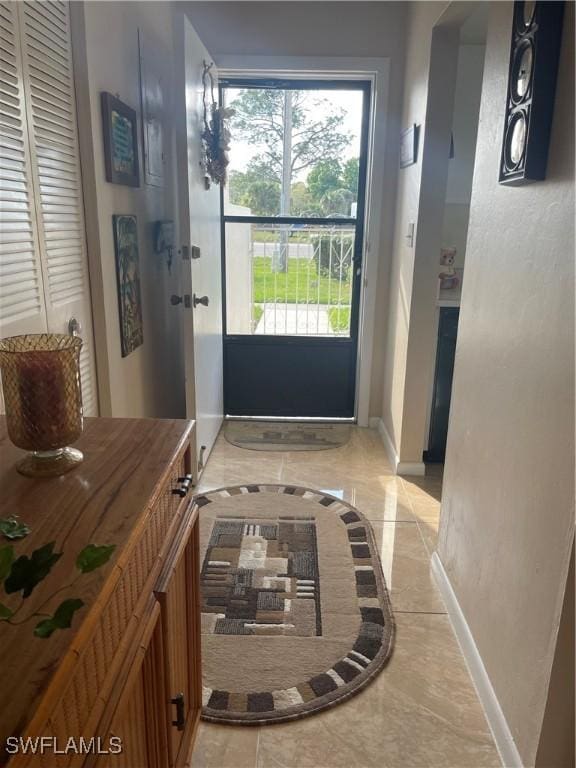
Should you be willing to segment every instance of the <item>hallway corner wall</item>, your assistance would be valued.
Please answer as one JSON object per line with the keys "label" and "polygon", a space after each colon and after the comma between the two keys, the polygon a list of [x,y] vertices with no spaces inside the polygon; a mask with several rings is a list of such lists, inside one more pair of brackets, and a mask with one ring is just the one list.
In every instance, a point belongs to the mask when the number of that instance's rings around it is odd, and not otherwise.
{"label": "hallway corner wall", "polygon": [[[422,168],[422,140],[428,102],[428,86],[433,27],[445,6],[445,1],[411,4],[407,29],[404,68],[404,92],[399,131],[413,124],[419,125],[419,145],[417,162],[399,170],[391,260],[386,286],[388,293],[386,301],[382,302],[385,316],[381,322],[381,341],[383,349],[382,394],[381,413],[389,453],[394,453],[397,460],[409,460],[401,454],[401,445],[410,323],[415,262],[415,248],[410,246],[406,236],[409,223],[416,223],[418,216]],[[408,461],[421,461],[421,456],[415,456]]]}
{"label": "hallway corner wall", "polygon": [[[504,118],[513,3],[491,3],[472,199],[447,448],[438,553],[499,702],[523,765],[535,766],[546,710],[554,709],[552,675],[574,531],[574,3],[567,3],[547,175],[544,181],[514,188],[497,183]],[[562,762],[546,768],[565,768]]]}

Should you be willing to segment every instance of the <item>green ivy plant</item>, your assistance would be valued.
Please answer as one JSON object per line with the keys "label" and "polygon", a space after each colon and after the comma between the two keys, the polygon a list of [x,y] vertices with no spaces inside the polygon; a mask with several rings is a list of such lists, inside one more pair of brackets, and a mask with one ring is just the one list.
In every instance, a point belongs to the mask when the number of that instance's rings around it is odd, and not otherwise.
{"label": "green ivy plant", "polygon": [[[55,631],[70,628],[74,615],[85,604],[80,598],[69,598],[60,603],[52,615],[41,611],[58,593],[72,588],[84,574],[90,573],[108,562],[115,549],[115,545],[101,545],[89,544],[80,551],[75,563],[78,574],[71,583],[54,591],[44,602],[38,610],[23,617],[19,614],[36,587],[45,579],[62,556],[63,552],[55,552],[55,542],[50,542],[32,552],[31,556],[23,555],[17,557],[12,543],[0,546],[0,581],[7,595],[20,595],[20,604],[14,609],[0,602],[0,620],[11,625],[20,625],[35,617],[41,617],[33,632],[36,637],[44,639],[49,638]],[[9,540],[24,538],[30,533],[30,528],[13,517],[0,520],[0,535]]]}
{"label": "green ivy plant", "polygon": [[1,535],[10,540],[24,538],[30,531],[29,527],[23,523],[19,523],[16,516],[11,516],[5,519],[0,519],[0,535]]}

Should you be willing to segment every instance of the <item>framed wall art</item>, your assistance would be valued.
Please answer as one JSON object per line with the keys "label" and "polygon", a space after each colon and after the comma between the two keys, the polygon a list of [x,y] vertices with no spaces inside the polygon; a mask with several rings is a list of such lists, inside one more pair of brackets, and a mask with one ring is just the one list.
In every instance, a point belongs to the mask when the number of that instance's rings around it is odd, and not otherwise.
{"label": "framed wall art", "polygon": [[106,180],[112,183],[135,187],[139,187],[139,163],[137,117],[136,111],[111,94],[106,92],[101,93]]}
{"label": "framed wall art", "polygon": [[499,183],[517,185],[545,179],[553,115],[564,6],[563,2],[549,1],[517,0],[514,4],[505,117],[499,173]]}
{"label": "framed wall art", "polygon": [[113,215],[113,224],[115,255],[117,277],[121,344],[122,357],[126,357],[139,346],[143,344],[143,330],[137,228],[137,221],[135,215]]}

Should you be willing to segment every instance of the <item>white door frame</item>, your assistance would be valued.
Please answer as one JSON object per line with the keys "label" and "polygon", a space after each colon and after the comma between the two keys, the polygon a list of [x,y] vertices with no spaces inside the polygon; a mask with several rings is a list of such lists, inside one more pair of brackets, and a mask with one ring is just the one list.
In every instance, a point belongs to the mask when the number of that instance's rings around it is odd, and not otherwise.
{"label": "white door frame", "polygon": [[262,56],[238,55],[219,55],[217,63],[220,76],[278,76],[297,78],[368,80],[372,86],[367,166],[365,220],[363,251],[363,269],[360,308],[355,408],[355,417],[359,426],[368,426],[371,388],[378,266],[382,239],[380,227],[382,216],[386,144],[388,126],[387,113],[389,85],[389,58]]}

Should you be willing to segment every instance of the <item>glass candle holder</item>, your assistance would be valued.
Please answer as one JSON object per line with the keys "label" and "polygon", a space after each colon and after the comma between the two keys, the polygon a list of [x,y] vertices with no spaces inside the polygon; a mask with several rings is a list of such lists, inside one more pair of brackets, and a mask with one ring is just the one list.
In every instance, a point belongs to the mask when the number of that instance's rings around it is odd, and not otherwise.
{"label": "glass candle holder", "polygon": [[33,477],[61,475],[77,466],[84,458],[80,451],[69,446],[82,435],[83,419],[80,374],[80,353],[82,341],[79,337],[54,334],[35,334],[10,337],[0,340],[0,367],[5,405],[8,435],[15,445],[30,452],[15,466],[20,473]]}

